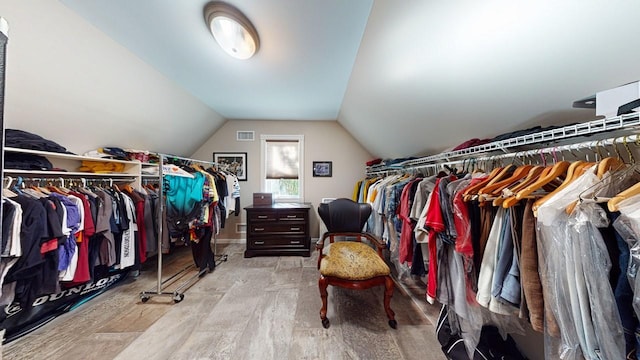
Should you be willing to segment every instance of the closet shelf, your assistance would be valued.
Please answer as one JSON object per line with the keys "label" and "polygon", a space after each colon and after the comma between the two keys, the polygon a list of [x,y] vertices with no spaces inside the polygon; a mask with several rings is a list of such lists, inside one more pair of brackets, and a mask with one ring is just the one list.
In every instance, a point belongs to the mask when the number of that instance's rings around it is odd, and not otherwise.
{"label": "closet shelf", "polygon": [[88,177],[102,177],[106,178],[121,177],[131,177],[134,175],[130,173],[98,173],[82,172],[60,171],[33,170],[12,169],[4,169],[5,174],[20,174],[41,175],[45,175],[45,177],[58,176],[69,177],[67,176]]}
{"label": "closet shelf", "polygon": [[59,159],[65,159],[82,161],[83,160],[92,161],[96,161],[112,163],[120,163],[132,165],[137,165],[142,164],[138,161],[132,161],[93,157],[77,155],[73,154],[61,153],[50,152],[35,150],[9,147],[5,147],[4,150],[6,152],[14,152],[18,153],[38,155],[46,157],[53,157]]}
{"label": "closet shelf", "polygon": [[450,151],[397,163],[391,167],[379,166],[374,166],[368,169],[368,172],[381,171],[388,169],[399,169],[443,161],[449,161],[455,158],[468,157],[472,155],[483,153],[485,154],[497,151],[501,151],[508,152],[507,149],[548,142],[552,142],[577,137],[590,135],[615,130],[628,129],[634,127],[640,126],[640,117],[638,113],[633,113],[615,117],[595,120],[583,123],[569,125],[539,132],[476,146],[470,148],[454,151]]}
{"label": "closet shelf", "polygon": [[[26,177],[63,178],[116,179],[123,181],[131,182],[134,188],[140,189],[141,183],[141,161],[129,161],[104,158],[96,158],[64,153],[49,152],[36,150],[18,148],[6,147],[4,153],[11,153],[37,155],[46,158],[56,170],[37,170],[15,169],[3,169],[3,174]],[[101,172],[79,171],[83,165],[83,161],[89,161],[107,164],[119,164],[116,168],[106,169],[113,170],[118,170],[113,172]]]}

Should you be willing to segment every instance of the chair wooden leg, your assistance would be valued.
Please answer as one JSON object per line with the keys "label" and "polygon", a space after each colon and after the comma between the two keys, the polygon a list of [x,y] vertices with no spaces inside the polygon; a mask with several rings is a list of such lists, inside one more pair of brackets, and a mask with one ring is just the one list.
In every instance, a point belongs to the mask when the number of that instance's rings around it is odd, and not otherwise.
{"label": "chair wooden leg", "polygon": [[389,319],[389,326],[396,330],[397,326],[397,323],[395,319],[395,314],[390,306],[390,302],[393,295],[395,285],[391,277],[387,276],[385,279],[384,307],[386,313]]}
{"label": "chair wooden leg", "polygon": [[329,320],[326,316],[327,312],[327,303],[328,295],[327,288],[329,284],[327,279],[320,275],[319,282],[319,288],[320,294],[322,301],[322,307],[320,311],[320,315],[322,322],[323,328],[329,328],[330,324]]}

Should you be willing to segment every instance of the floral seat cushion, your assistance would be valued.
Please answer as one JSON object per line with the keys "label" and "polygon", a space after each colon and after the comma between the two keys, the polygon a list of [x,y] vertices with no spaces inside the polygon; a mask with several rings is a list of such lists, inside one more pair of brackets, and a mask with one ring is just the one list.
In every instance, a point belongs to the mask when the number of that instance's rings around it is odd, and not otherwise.
{"label": "floral seat cushion", "polygon": [[379,276],[385,276],[390,274],[390,270],[386,263],[380,257],[374,249],[367,245],[360,242],[344,241],[332,243],[327,254],[322,260],[320,267],[320,273],[324,276],[328,276],[348,280],[364,280]]}

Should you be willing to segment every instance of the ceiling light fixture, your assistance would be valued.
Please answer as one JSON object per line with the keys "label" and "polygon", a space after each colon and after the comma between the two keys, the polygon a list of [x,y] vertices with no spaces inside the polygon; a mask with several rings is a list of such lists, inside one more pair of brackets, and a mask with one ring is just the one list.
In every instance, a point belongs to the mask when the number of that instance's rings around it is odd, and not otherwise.
{"label": "ceiling light fixture", "polygon": [[244,60],[250,58],[258,51],[260,44],[257,31],[247,17],[239,10],[230,4],[218,1],[214,1],[207,4],[204,9],[204,15],[206,23],[209,27],[216,41],[226,53],[235,58]]}

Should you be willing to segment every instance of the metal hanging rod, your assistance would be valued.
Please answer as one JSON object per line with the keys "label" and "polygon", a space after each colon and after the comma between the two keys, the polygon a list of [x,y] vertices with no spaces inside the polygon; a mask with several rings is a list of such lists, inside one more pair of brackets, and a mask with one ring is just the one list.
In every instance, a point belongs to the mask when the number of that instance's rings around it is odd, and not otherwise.
{"label": "metal hanging rod", "polygon": [[21,180],[33,182],[58,182],[63,183],[66,181],[75,181],[79,180],[85,183],[94,183],[98,182],[105,183],[115,183],[130,182],[134,182],[137,180],[134,178],[95,178],[73,177],[40,177],[18,176],[14,177],[5,175],[3,180]]}
{"label": "metal hanging rod", "polygon": [[200,160],[189,158],[171,155],[165,154],[157,154],[159,155],[164,159],[177,159],[185,161],[192,163],[199,163],[211,165],[215,165],[217,163],[210,161]]}

